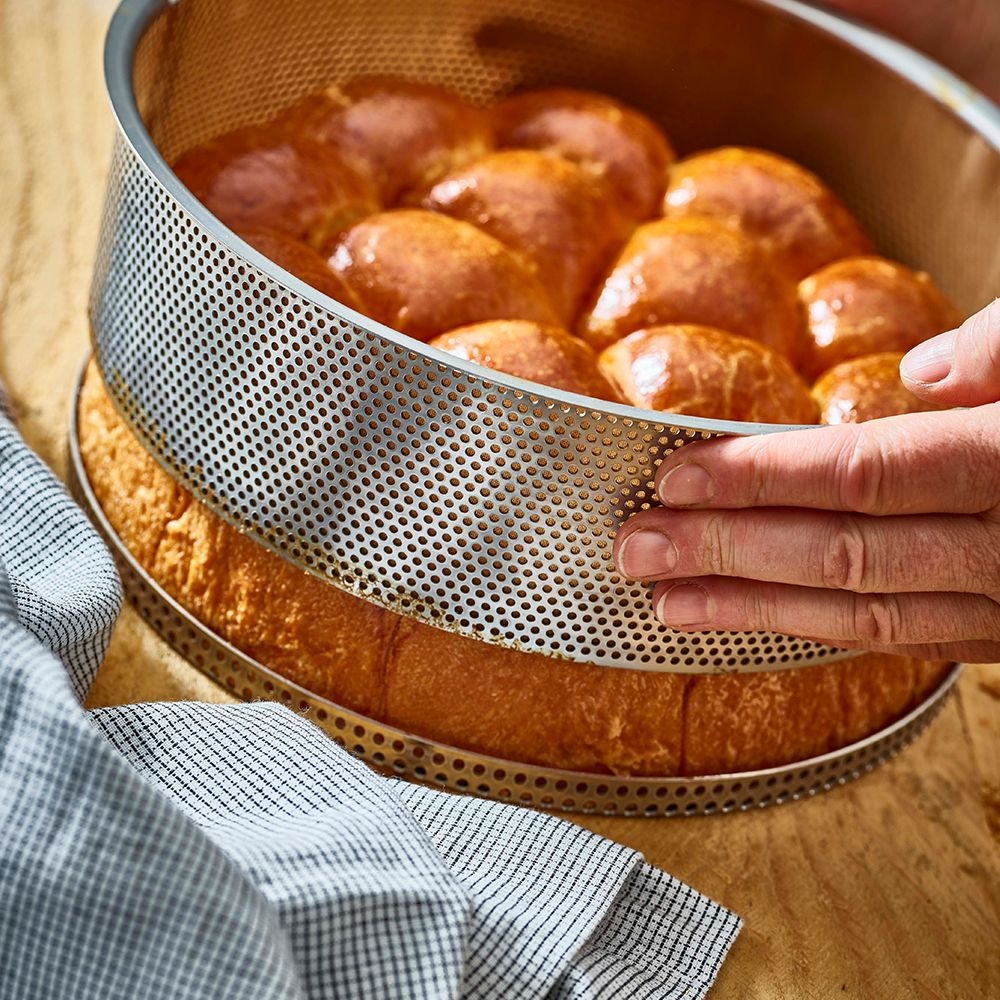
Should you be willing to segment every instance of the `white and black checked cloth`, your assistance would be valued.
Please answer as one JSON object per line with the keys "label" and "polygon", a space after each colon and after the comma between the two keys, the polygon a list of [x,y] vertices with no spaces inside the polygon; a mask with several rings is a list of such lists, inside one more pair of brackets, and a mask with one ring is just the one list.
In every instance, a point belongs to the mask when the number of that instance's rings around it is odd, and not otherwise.
{"label": "white and black checked cloth", "polygon": [[85,712],[80,704],[102,657],[120,605],[120,587],[110,556],[65,492],[0,412],[0,997],[19,1000],[189,998],[252,1000],[259,998],[701,998],[707,993],[740,926],[738,918],[670,876],[645,864],[637,853],[549,815],[380,778],[281,705],[146,704]]}

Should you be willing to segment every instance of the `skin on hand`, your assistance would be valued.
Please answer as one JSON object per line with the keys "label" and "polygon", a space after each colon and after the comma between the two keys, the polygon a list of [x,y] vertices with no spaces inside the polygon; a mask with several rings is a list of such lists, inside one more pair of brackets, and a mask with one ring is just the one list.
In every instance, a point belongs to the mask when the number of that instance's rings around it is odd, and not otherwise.
{"label": "skin on hand", "polygon": [[1000,299],[952,331],[931,339],[905,355],[900,373],[912,392],[942,404],[972,408],[902,415],[869,422],[692,443],[664,460],[655,479],[663,506],[636,514],[623,525],[615,544],[615,562],[624,576],[658,581],[652,597],[659,619],[681,630],[769,630],[803,636],[845,648],[860,648],[935,659],[1000,661],[1000,402]]}

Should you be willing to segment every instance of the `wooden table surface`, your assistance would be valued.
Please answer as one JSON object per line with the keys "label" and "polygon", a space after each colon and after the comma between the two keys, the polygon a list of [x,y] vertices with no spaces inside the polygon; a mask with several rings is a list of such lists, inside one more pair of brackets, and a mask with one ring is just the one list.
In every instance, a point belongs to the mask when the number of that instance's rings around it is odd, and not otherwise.
{"label": "wooden table surface", "polygon": [[[581,819],[587,827],[643,851],[647,858],[745,917],[746,925],[719,977],[712,998],[913,997],[1000,998],[1000,666],[969,666],[939,720],[902,756],[856,783],[810,800],[746,814],[669,820]],[[67,404],[73,379],[87,342],[86,304],[113,127],[103,88],[100,47],[112,7],[110,0],[0,0],[0,371],[27,442],[60,474],[64,474]],[[92,705],[171,699],[227,700],[227,695],[175,656],[129,609],[125,611],[90,699]]]}

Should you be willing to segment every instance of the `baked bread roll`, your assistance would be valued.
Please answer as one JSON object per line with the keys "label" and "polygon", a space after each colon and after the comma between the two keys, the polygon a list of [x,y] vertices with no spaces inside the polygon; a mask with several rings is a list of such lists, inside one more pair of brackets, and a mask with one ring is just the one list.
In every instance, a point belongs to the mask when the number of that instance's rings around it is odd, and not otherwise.
{"label": "baked bread roll", "polygon": [[798,281],[831,261],[872,252],[872,245],[849,210],[817,176],[796,163],[770,152],[738,147],[726,147],[694,155],[672,166],[663,208],[664,216],[679,217],[694,215],[709,216],[740,226],[749,235],[759,240],[792,279]]}
{"label": "baked bread roll", "polygon": [[326,259],[308,246],[283,233],[265,230],[238,230],[237,234],[262,254],[318,291],[360,312],[361,305],[345,282],[329,266]]}
{"label": "baked bread roll", "polygon": [[173,165],[174,172],[196,197],[230,229],[269,230],[286,234],[323,252],[329,249],[342,231],[380,208],[372,183],[333,151],[305,137],[286,135],[273,126],[253,126],[229,133],[184,153]]}
{"label": "baked bread roll", "polygon": [[852,359],[835,366],[823,374],[813,386],[812,394],[819,408],[821,422],[827,424],[855,423],[897,414],[938,410],[946,407],[925,401],[911,393],[900,379],[899,366],[904,354],[900,352],[885,352]]}
{"label": "baked bread roll", "polygon": [[627,235],[625,222],[598,184],[582,168],[566,160],[532,151],[510,150],[493,153],[458,171],[453,171],[435,185],[423,201],[424,207],[473,224],[506,245],[534,274],[546,290],[563,325],[571,326],[590,290]]}
{"label": "baked bread roll", "polygon": [[754,341],[708,327],[693,325],[665,325],[637,331],[606,348],[599,357],[599,369],[627,402],[643,408],[690,415],[740,421],[801,424],[816,423],[816,406],[807,387],[786,358]]}
{"label": "baked bread roll", "polygon": [[442,87],[390,77],[361,77],[328,87],[299,101],[279,117],[281,127],[316,140],[368,172],[385,207],[415,200],[445,173],[477,159],[493,146],[492,133],[487,116],[454,93]]}
{"label": "baked bread roll", "polygon": [[957,326],[962,318],[953,304],[940,292],[926,273],[913,271],[902,265],[873,255],[846,259],[830,264],[799,283],[799,296],[805,309],[807,332],[801,371],[812,379],[845,360],[873,353],[907,351],[926,339]]}
{"label": "baked bread roll", "polygon": [[639,227],[614,262],[590,309],[581,316],[577,331],[597,352],[637,329],[666,324],[693,324],[709,326],[754,340],[795,361],[801,346],[802,324],[794,284],[778,272],[769,256],[749,236],[715,219],[694,217],[658,220]]}
{"label": "baked bread roll", "polygon": [[493,319],[523,319],[556,326],[559,322],[539,282],[504,245],[470,224],[420,209],[400,209],[371,216],[345,232],[329,260],[330,266],[351,290],[366,315],[422,342],[458,327]]}
{"label": "baked bread roll", "polygon": [[[498,371],[598,397],[616,398],[589,348],[556,325],[572,315],[598,261],[631,222],[652,217],[661,205],[672,152],[661,132],[644,116],[606,97],[560,89],[510,97],[488,117],[439,87],[368,78],[310,96],[266,127],[242,130],[181,157],[177,172],[214,212],[279,265],[379,322]],[[720,773],[776,766],[827,752],[880,729],[914,707],[943,677],[947,665],[873,654],[794,671],[737,676],[694,676],[601,668],[493,646],[400,617],[310,576],[213,515],[165,473],[120,420],[92,365],[82,387],[78,424],[81,452],[94,492],[115,530],[148,573],[208,628],[289,680],[355,711],[432,740],[503,758],[570,770],[657,776]],[[593,308],[579,325],[590,343],[606,349],[601,365],[639,406],[751,421],[809,422],[815,405],[781,354],[797,357],[803,326],[793,283],[759,240],[799,260],[807,225],[782,230],[779,206],[799,206],[812,189],[770,174],[732,227],[731,191],[700,181],[707,215],[665,219],[640,227],[589,301]],[[496,123],[502,144],[528,148],[480,160],[491,146],[489,120]],[[379,206],[424,199],[441,214],[415,209],[380,212]],[[265,392],[244,415],[248,428],[273,405]],[[307,462],[295,457],[302,489],[309,489]],[[820,212],[819,231],[838,227]],[[304,244],[331,254],[326,263]]]}
{"label": "baked bread roll", "polygon": [[555,388],[616,402],[623,402],[598,369],[597,358],[587,345],[561,328],[523,321],[501,320],[473,325],[451,331],[431,341],[430,345],[458,357],[504,373]]}
{"label": "baked bread roll", "polygon": [[489,645],[404,618],[345,593],[295,567],[222,521],[172,481],[120,420],[92,363],[82,386],[78,423],[81,452],[90,483],[111,525],[140,564],[193,615],[226,640],[295,683],[349,709],[435,741],[515,761],[588,772],[656,776],[713,774],[777,766],[830,751],[885,727],[920,702],[943,678],[947,665],[879,654],[789,671],[736,676],[693,676],[602,668]]}
{"label": "baked bread roll", "polygon": [[502,100],[491,109],[498,146],[540,150],[558,155],[581,165],[603,183],[619,210],[628,218],[639,221],[648,219],[658,213],[666,183],[667,167],[676,157],[665,135],[647,116],[607,96],[568,88],[550,88],[523,92]]}

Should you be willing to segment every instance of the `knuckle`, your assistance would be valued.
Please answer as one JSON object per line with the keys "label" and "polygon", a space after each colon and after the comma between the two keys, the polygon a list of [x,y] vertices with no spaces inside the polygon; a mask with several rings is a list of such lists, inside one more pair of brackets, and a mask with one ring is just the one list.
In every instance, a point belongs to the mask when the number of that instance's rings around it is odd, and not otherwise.
{"label": "knuckle", "polygon": [[707,518],[704,525],[703,543],[704,549],[704,568],[713,573],[730,576],[736,571],[737,557],[737,542],[735,538],[730,516],[720,512]]}
{"label": "knuckle", "polygon": [[899,645],[904,642],[903,634],[904,628],[899,601],[891,594],[858,595],[853,606],[853,634],[863,641],[881,646]]}
{"label": "knuckle", "polygon": [[767,434],[743,439],[742,443],[747,475],[746,494],[745,500],[749,506],[759,506],[781,489],[784,473],[780,462],[775,462],[771,448],[772,442]]}
{"label": "knuckle", "polygon": [[749,597],[748,618],[755,623],[755,628],[767,630],[777,630],[781,628],[781,624],[778,607],[770,588],[760,586],[752,589]]}
{"label": "knuckle", "polygon": [[996,550],[1000,539],[994,539],[990,543],[977,548],[972,546],[956,545],[952,558],[954,566],[954,577],[951,582],[957,590],[990,596],[1000,592],[1000,553]]}
{"label": "knuckle", "polygon": [[877,514],[886,509],[886,496],[888,480],[888,464],[886,455],[877,436],[860,426],[857,431],[847,441],[840,454],[836,474],[836,481],[841,503],[848,509],[862,513]]}
{"label": "knuckle", "polygon": [[993,596],[1000,593],[1000,521],[979,517],[979,522],[982,527],[983,544],[976,546],[965,546],[961,549],[966,577],[981,581],[980,592]]}
{"label": "knuckle", "polygon": [[874,589],[874,573],[871,548],[857,522],[853,518],[845,517],[837,520],[826,540],[825,549],[821,556],[822,584],[825,588],[862,592]]}

